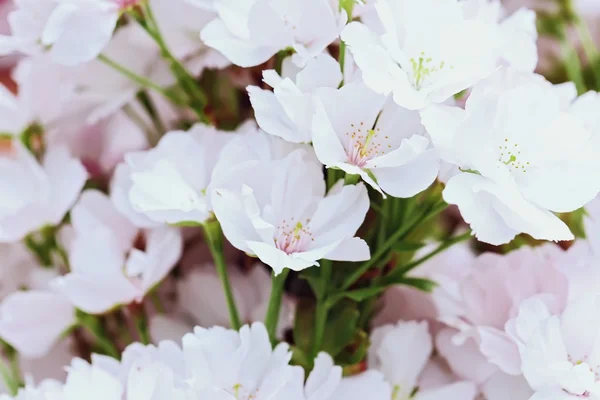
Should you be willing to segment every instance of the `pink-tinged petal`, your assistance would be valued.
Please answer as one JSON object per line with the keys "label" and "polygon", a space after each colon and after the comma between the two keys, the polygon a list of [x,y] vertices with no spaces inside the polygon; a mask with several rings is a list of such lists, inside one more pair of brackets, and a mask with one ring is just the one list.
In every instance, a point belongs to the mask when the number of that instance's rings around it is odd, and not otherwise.
{"label": "pink-tinged petal", "polygon": [[503,371],[511,375],[521,375],[521,361],[519,351],[516,343],[505,333],[496,329],[488,327],[480,327],[478,331],[480,339],[480,349],[490,362],[498,366]]}
{"label": "pink-tinged petal", "polygon": [[44,168],[48,176],[48,180],[52,188],[52,195],[49,213],[50,223],[54,224],[58,224],[69,210],[75,203],[86,181],[88,175],[84,167],[78,159],[73,158],[65,147],[56,147],[47,153],[44,160]]}
{"label": "pink-tinged petal", "polygon": [[477,394],[477,388],[475,384],[471,382],[459,382],[436,389],[420,392],[417,394],[416,399],[421,400],[438,400],[442,399],[465,400],[474,400]]}
{"label": "pink-tinged petal", "polygon": [[75,323],[75,309],[65,297],[49,291],[31,291],[27,292],[16,292],[4,300],[0,306],[0,337],[14,347],[22,354],[31,358],[38,358],[47,354],[55,343],[66,330]]}
{"label": "pink-tinged petal", "polygon": [[244,68],[258,65],[264,63],[276,53],[279,49],[269,45],[262,46],[256,45],[248,40],[241,39],[232,35],[223,21],[219,19],[215,19],[206,26],[201,33],[201,39],[206,45],[215,49],[221,53],[234,64]]}

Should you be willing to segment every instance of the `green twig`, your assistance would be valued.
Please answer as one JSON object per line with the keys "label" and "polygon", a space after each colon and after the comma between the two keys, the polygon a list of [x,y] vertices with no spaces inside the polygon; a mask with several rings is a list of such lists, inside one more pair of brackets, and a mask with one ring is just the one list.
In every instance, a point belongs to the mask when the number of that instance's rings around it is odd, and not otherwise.
{"label": "green twig", "polygon": [[343,282],[341,288],[342,291],[346,290],[351,286],[385,255],[397,242],[403,239],[407,236],[419,226],[440,213],[448,206],[443,202],[428,208],[424,213],[423,213],[408,223],[403,225],[403,226],[385,241],[382,246],[381,245],[369,260],[362,264],[348,276],[346,278]]}
{"label": "green twig", "polygon": [[383,280],[389,282],[404,275],[447,249],[458,243],[468,240],[472,237],[472,233],[473,232],[469,231],[461,235],[448,239],[440,244],[437,248],[426,255],[406,265],[396,269]]}
{"label": "green twig", "polygon": [[275,344],[276,340],[276,335],[282,303],[285,282],[290,270],[285,268],[279,275],[273,275],[272,280],[272,287],[265,319],[265,325],[272,343]]}
{"label": "green twig", "polygon": [[232,329],[239,330],[241,326],[241,322],[235,302],[235,300],[229,279],[227,268],[223,252],[223,237],[220,225],[216,220],[204,222],[203,227],[206,241],[212,254],[216,269],[222,284],[226,298]]}

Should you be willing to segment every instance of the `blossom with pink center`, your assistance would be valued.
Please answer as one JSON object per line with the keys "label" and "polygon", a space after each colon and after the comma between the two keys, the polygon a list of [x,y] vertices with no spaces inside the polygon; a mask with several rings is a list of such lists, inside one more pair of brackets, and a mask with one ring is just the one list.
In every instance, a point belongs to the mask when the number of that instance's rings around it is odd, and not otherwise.
{"label": "blossom with pink center", "polygon": [[354,236],[365,218],[369,203],[367,191],[363,184],[343,186],[341,180],[325,195],[325,183],[320,164],[312,160],[304,149],[298,149],[285,158],[280,160],[257,162],[251,166],[247,163],[239,164],[246,167],[240,173],[240,184],[235,187],[230,185],[223,188],[216,186],[212,193],[212,202],[215,215],[220,222],[225,235],[234,246],[249,254],[255,255],[272,268],[278,275],[285,268],[300,270],[317,265],[321,258],[344,261],[358,261],[368,259],[370,253],[366,242]]}
{"label": "blossom with pink center", "polygon": [[431,148],[420,120],[419,113],[402,107],[374,92],[362,83],[351,83],[339,89],[321,88],[316,96],[317,107],[312,126],[312,137],[317,157],[328,168],[338,168],[349,174],[360,175],[364,181],[380,192],[396,197],[408,198],[413,196],[427,188],[437,177],[439,166],[437,152]]}

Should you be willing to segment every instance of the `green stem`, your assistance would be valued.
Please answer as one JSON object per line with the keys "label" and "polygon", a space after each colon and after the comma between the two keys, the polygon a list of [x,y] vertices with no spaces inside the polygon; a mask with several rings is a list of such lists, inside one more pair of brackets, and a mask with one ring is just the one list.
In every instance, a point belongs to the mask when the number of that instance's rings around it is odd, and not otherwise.
{"label": "green stem", "polygon": [[360,175],[356,174],[345,174],[344,180],[344,184],[347,185],[355,185],[359,182],[360,178]]}
{"label": "green stem", "polygon": [[141,342],[142,344],[147,345],[151,343],[151,339],[146,317],[142,311],[138,314],[134,315],[134,323]]}
{"label": "green stem", "polygon": [[340,41],[339,51],[339,55],[338,59],[342,75],[342,80],[340,83],[339,87],[341,88],[344,84],[344,75],[345,65],[346,45],[344,41]]}
{"label": "green stem", "polygon": [[191,76],[187,70],[171,52],[163,38],[149,3],[144,4],[144,11],[148,22],[142,25],[148,32],[158,45],[161,51],[161,55],[169,64],[170,68],[177,80],[179,84],[188,97],[190,106],[202,123],[210,124],[210,122],[203,111],[208,101],[206,96],[200,88],[195,78]]}
{"label": "green stem", "polygon": [[140,87],[153,90],[160,94],[175,104],[181,105],[179,101],[174,97],[167,92],[164,88],[158,85],[146,78],[137,74],[126,67],[113,60],[104,54],[99,54],[98,59],[106,65],[112,68],[140,86]]}
{"label": "green stem", "polygon": [[401,277],[415,268],[419,266],[454,245],[470,239],[473,236],[471,230],[463,234],[449,239],[440,244],[437,248],[426,255],[408,264],[393,271],[393,273],[389,275],[384,279],[387,281],[392,280],[397,277]]}
{"label": "green stem", "polygon": [[599,53],[589,29],[588,25],[580,17],[576,17],[575,24],[585,53],[588,60],[589,67],[591,68],[594,75],[595,80],[596,84],[596,88],[600,88],[600,69],[598,65]]}
{"label": "green stem", "polygon": [[19,383],[13,376],[10,369],[3,360],[0,359],[0,375],[1,375],[6,388],[11,396],[16,396],[18,392],[19,388]]}
{"label": "green stem", "polygon": [[231,326],[234,330],[239,330],[241,326],[241,322],[234,298],[233,293],[229,279],[227,268],[223,253],[223,236],[219,222],[215,220],[204,223],[203,225],[206,241],[212,254],[216,269],[223,286],[230,318]]}
{"label": "green stem", "polygon": [[313,346],[312,351],[312,355],[311,359],[314,359],[317,355],[322,347],[326,324],[329,308],[327,303],[324,299],[317,302],[315,314],[314,335]]}
{"label": "green stem", "polygon": [[80,325],[86,329],[93,337],[97,346],[106,354],[116,359],[120,359],[120,354],[114,343],[109,339],[105,331],[97,317],[90,315],[85,314],[78,318]]}
{"label": "green stem", "polygon": [[341,291],[345,291],[370,269],[381,258],[387,253],[394,244],[403,239],[421,224],[432,218],[442,212],[448,205],[442,202],[429,208],[422,214],[415,218],[409,223],[405,224],[382,244],[369,260],[362,264],[344,280],[341,287]]}
{"label": "green stem", "polygon": [[276,340],[276,333],[280,314],[285,282],[290,270],[285,268],[279,275],[273,275],[272,280],[272,287],[265,319],[265,325],[272,343],[275,344]]}
{"label": "green stem", "polygon": [[315,294],[316,296],[315,328],[313,342],[312,355],[314,360],[322,345],[325,328],[329,307],[327,299],[329,282],[331,281],[333,270],[333,262],[330,260],[321,260],[320,265],[320,286]]}

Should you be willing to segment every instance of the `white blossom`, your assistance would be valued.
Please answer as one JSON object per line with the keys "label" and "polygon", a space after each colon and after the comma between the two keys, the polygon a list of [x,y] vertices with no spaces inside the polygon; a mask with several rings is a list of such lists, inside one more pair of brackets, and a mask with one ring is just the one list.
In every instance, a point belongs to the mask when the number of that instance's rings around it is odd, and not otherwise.
{"label": "white blossom", "polygon": [[466,110],[444,106],[432,107],[422,113],[423,121],[436,146],[446,160],[460,167],[461,172],[449,179],[443,197],[449,204],[456,204],[479,240],[493,244],[507,243],[522,232],[542,240],[570,240],[574,237],[566,225],[551,212],[569,212],[581,207],[594,198],[600,189],[600,182],[593,177],[597,168],[598,132],[586,128],[585,120],[578,116],[571,105],[574,95],[570,87],[555,87],[539,76],[501,68],[497,73],[475,87],[467,102]]}
{"label": "white blossom", "polygon": [[207,25],[201,32],[201,38],[209,46],[219,51],[234,64],[243,67],[249,67],[262,64],[281,50],[292,48],[297,52],[294,56],[297,64],[302,65],[311,58],[322,52],[339,34],[347,19],[345,12],[340,12],[327,0],[308,0],[298,3],[285,0],[245,0],[241,1],[215,0],[213,4],[219,16]]}
{"label": "white blossom", "polygon": [[386,97],[375,93],[362,83],[350,83],[339,89],[321,89],[317,96],[317,106],[312,126],[314,147],[318,158],[326,167],[340,169],[349,174],[360,175],[363,180],[378,191],[397,197],[411,197],[424,190],[436,179],[439,167],[437,152],[431,148],[420,121],[418,113],[399,106],[392,101],[386,101]]}
{"label": "white blossom", "polygon": [[487,23],[474,19],[468,19],[464,16],[461,2],[457,0],[384,0],[374,3],[384,32],[376,33],[362,23],[352,22],[344,29],[341,38],[349,47],[367,85],[379,94],[393,93],[394,102],[409,109],[420,110],[431,104],[444,102],[454,95],[469,87],[493,71],[496,61],[494,39]]}

